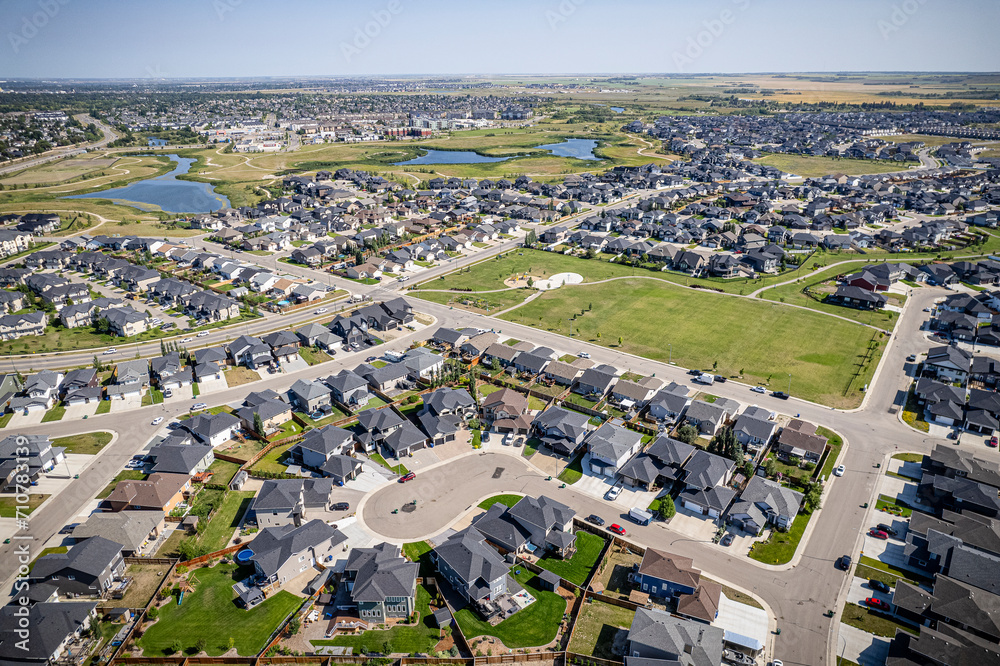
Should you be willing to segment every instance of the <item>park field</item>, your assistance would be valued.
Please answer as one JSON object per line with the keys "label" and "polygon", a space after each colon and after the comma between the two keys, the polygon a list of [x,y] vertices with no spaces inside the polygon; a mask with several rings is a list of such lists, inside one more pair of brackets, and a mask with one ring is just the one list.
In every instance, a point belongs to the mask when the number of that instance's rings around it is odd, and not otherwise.
{"label": "park field", "polygon": [[870,160],[846,159],[821,156],[812,156],[781,154],[772,154],[752,161],[780,169],[786,172],[807,178],[823,176],[835,173],[841,173],[847,175],[857,175],[887,173],[907,170],[906,166],[894,163]]}
{"label": "park field", "polygon": [[19,172],[16,172],[0,180],[5,186],[16,185],[56,184],[95,173],[112,166],[117,160],[113,157],[73,157],[50,162]]}
{"label": "park field", "polygon": [[882,346],[869,353],[873,341],[884,341],[883,334],[868,327],[799,308],[713,293],[702,294],[657,281],[625,279],[611,284],[574,286],[543,293],[540,297],[502,316],[509,321],[568,335],[571,321],[574,335],[585,340],[658,361],[672,360],[685,368],[708,368],[727,376],[741,376],[743,382],[764,385],[773,390],[787,390],[790,374],[792,395],[835,407],[855,407],[861,402],[862,390],[876,367]]}

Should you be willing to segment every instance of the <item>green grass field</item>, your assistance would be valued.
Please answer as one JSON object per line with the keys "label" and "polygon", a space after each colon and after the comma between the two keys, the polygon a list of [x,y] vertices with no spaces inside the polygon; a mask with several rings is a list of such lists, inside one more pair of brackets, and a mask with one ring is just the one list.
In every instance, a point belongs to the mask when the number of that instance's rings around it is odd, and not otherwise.
{"label": "green grass field", "polygon": [[26,507],[18,503],[15,496],[0,497],[0,518],[15,518],[20,507],[22,515],[29,515],[45,501],[51,496],[47,494],[30,494],[28,497],[28,503]]}
{"label": "green grass field", "polygon": [[286,591],[280,591],[270,596],[258,606],[248,611],[237,606],[232,585],[246,575],[247,571],[237,572],[235,565],[218,564],[214,567],[199,569],[191,574],[194,593],[185,593],[182,605],[177,604],[176,597],[160,608],[158,621],[147,629],[138,642],[147,656],[168,656],[178,651],[193,655],[200,640],[205,642],[205,652],[210,656],[218,656],[229,650],[228,641],[231,636],[238,654],[245,656],[255,656],[264,646],[269,636],[289,614],[301,604],[302,600]]}
{"label": "green grass field", "polygon": [[906,165],[879,161],[788,154],[772,154],[752,161],[780,169],[787,172],[807,178],[839,173],[850,175],[875,174],[902,171],[907,169]]}
{"label": "green grass field", "polygon": [[751,558],[766,564],[784,564],[791,560],[798,546],[809,520],[811,514],[803,512],[797,515],[793,521],[791,528],[786,532],[773,531],[767,541],[755,543],[750,553]]}
{"label": "green grass field", "polygon": [[841,622],[860,629],[866,632],[879,636],[890,638],[894,637],[898,628],[919,636],[919,629],[895,620],[884,614],[853,603],[847,603],[842,613]]}
{"label": "green grass field", "polygon": [[206,552],[214,552],[226,547],[235,530],[239,527],[239,522],[245,512],[249,507],[255,494],[255,491],[227,491],[222,503],[213,515],[203,533],[198,536],[198,544],[206,549]]}
{"label": "green grass field", "polygon": [[58,447],[64,447],[68,453],[95,455],[112,440],[112,433],[103,432],[94,432],[60,438],[52,439],[52,445]]}
{"label": "green grass field", "polygon": [[522,495],[510,494],[504,494],[502,495],[495,495],[479,503],[479,508],[487,510],[493,505],[498,503],[508,507],[512,507],[520,501],[523,497]]}
{"label": "green grass field", "polygon": [[597,563],[605,542],[600,536],[583,531],[576,531],[576,551],[571,558],[567,559],[546,556],[540,559],[537,563],[539,567],[553,572],[568,581],[580,586],[584,584]]}
{"label": "green grass field", "polygon": [[329,645],[352,647],[355,654],[373,651],[410,654],[431,652],[439,640],[440,631],[434,620],[429,607],[430,595],[422,585],[418,585],[415,605],[419,618],[415,625],[398,625],[386,630],[371,630],[355,636],[339,636],[332,639],[311,640],[311,644],[316,647]]}
{"label": "green grass field", "polygon": [[507,647],[513,649],[545,645],[554,639],[567,606],[565,599],[557,594],[539,589],[535,584],[536,576],[525,569],[521,569],[521,575],[510,574],[537,599],[534,603],[495,626],[481,620],[474,610],[464,608],[455,614],[455,618],[467,640],[482,635],[497,637]]}
{"label": "green grass field", "polygon": [[866,327],[808,311],[746,299],[698,293],[646,280],[617,281],[612,288],[602,285],[584,285],[547,292],[527,305],[503,315],[503,319],[568,335],[570,317],[576,337],[658,361],[672,360],[683,367],[702,368],[716,366],[717,374],[742,375],[747,383],[760,383],[776,390],[787,390],[790,373],[792,395],[836,407],[853,407],[861,402],[861,391],[875,369],[882,347],[877,348],[862,368],[862,361],[876,332]]}

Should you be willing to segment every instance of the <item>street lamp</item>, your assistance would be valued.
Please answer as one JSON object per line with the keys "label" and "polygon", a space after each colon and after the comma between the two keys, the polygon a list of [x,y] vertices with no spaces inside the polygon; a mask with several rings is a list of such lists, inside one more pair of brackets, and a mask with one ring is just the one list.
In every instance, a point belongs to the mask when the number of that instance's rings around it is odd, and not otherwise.
{"label": "street lamp", "polygon": [[788,385],[788,395],[790,395],[790,394],[791,374],[789,372],[788,376],[789,380]]}
{"label": "street lamp", "polygon": [[668,364],[672,364],[672,344],[668,344]]}

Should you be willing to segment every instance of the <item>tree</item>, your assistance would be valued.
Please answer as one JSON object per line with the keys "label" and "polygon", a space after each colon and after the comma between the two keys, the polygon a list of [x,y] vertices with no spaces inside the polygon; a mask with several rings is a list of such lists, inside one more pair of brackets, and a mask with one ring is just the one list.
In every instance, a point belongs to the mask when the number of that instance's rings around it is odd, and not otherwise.
{"label": "tree", "polygon": [[196,654],[204,652],[207,646],[207,641],[203,638],[199,638],[196,643]]}
{"label": "tree", "polygon": [[621,336],[619,336],[618,341],[618,345],[620,348],[623,344],[623,337]]}
{"label": "tree", "polygon": [[254,418],[253,422],[254,430],[256,433],[263,437],[265,434],[265,430],[263,422],[261,417],[259,413],[254,413]]}
{"label": "tree", "polygon": [[808,482],[806,486],[803,499],[803,506],[806,511],[811,513],[821,507],[822,486],[817,482]]}
{"label": "tree", "polygon": [[763,466],[767,477],[775,477],[777,470],[777,466],[775,460],[772,458],[768,458],[765,462]]}
{"label": "tree", "polygon": [[698,439],[698,430],[690,424],[686,424],[677,429],[677,439],[688,444],[692,444]]}
{"label": "tree", "polygon": [[672,498],[669,494],[661,498],[658,514],[662,520],[668,520],[676,514],[676,508]]}
{"label": "tree", "polygon": [[296,635],[299,631],[301,627],[301,620],[297,617],[296,617],[289,621],[288,626],[289,635],[292,636]]}

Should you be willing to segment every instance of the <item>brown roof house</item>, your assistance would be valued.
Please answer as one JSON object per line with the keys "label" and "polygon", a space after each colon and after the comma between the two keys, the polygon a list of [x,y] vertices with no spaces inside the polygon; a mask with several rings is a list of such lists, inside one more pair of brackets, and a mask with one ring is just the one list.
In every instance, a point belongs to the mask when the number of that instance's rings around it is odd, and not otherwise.
{"label": "brown roof house", "polygon": [[483,417],[492,424],[496,432],[507,432],[526,433],[530,428],[531,420],[528,414],[528,398],[519,392],[509,388],[504,388],[485,397],[482,401],[482,407]]}
{"label": "brown roof house", "polygon": [[782,430],[778,438],[778,448],[780,456],[786,459],[793,456],[814,463],[818,463],[824,452],[827,444],[827,439],[816,434],[817,425],[796,419],[792,419]]}
{"label": "brown roof house", "polygon": [[182,474],[152,474],[145,480],[121,480],[105,501],[105,507],[111,511],[136,510],[158,510],[168,513],[191,492],[190,476]]}

